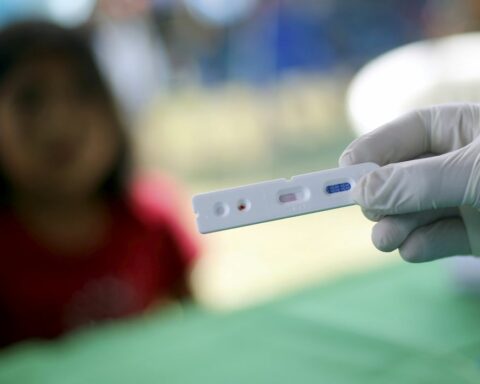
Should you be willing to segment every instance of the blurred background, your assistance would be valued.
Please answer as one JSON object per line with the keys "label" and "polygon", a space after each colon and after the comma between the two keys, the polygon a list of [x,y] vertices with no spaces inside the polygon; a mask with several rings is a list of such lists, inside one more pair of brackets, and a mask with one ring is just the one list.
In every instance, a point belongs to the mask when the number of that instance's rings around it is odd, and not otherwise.
{"label": "blurred background", "polygon": [[[136,144],[140,167],[170,174],[185,186],[185,217],[195,230],[189,197],[196,193],[335,167],[342,150],[361,132],[407,108],[426,103],[440,94],[435,84],[413,99],[408,92],[426,75],[414,73],[417,67],[406,67],[394,57],[397,48],[408,44],[476,31],[480,23],[480,2],[473,0],[448,1],[444,0],[83,0],[0,0],[0,27],[16,20],[33,17],[45,17],[64,25],[89,29],[91,41],[103,70],[116,94]],[[370,244],[370,225],[356,206],[338,210],[203,236],[204,252],[194,273],[195,294],[201,303],[216,309],[238,308],[321,280],[399,260],[398,254],[381,254]],[[443,101],[462,98],[464,94],[450,84]],[[380,75],[385,61],[389,62],[387,79],[396,79],[398,84],[390,86]],[[429,57],[430,65],[436,66],[435,56],[416,51],[412,54]],[[474,51],[469,44],[462,53],[463,62]],[[440,58],[452,57],[448,50],[436,51]],[[478,99],[476,90],[464,98]],[[406,95],[400,105],[398,94]],[[409,55],[407,62],[416,63]]]}

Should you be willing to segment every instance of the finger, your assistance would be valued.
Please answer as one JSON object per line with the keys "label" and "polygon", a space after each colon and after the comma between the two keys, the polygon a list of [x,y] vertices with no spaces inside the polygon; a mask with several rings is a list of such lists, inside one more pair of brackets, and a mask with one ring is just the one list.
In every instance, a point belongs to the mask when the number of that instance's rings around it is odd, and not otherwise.
{"label": "finger", "polygon": [[460,206],[459,209],[460,215],[464,223],[467,230],[467,235],[469,239],[469,243],[471,248],[471,255],[480,256],[480,210],[472,206]]}
{"label": "finger", "polygon": [[[385,217],[392,217],[392,215],[389,216],[388,216],[384,214],[380,211],[375,210],[362,207],[361,206],[361,210],[364,216],[369,220],[373,222],[378,222],[384,218]],[[418,212],[418,214],[423,214],[423,212]],[[394,216],[401,216],[399,215],[393,215]]]}
{"label": "finger", "polygon": [[468,146],[457,151],[444,155],[387,165],[372,172],[361,178],[352,190],[352,197],[356,203],[378,215],[390,215],[416,212],[448,207],[473,204],[472,198],[476,196],[474,183],[468,183],[471,175],[471,162],[469,153],[479,149]]}
{"label": "finger", "polygon": [[460,218],[444,219],[417,229],[411,233],[399,248],[401,257],[408,262],[417,263],[429,261],[456,255],[467,255],[471,253],[467,235],[464,223]]}
{"label": "finger", "polygon": [[345,150],[340,157],[339,161],[340,167],[364,162],[373,162],[381,165],[414,159],[426,153],[441,154],[463,147],[472,141],[479,135],[480,105],[473,104],[450,104],[436,106],[411,112],[396,119],[353,141]]}
{"label": "finger", "polygon": [[448,218],[459,217],[460,212],[458,208],[448,208],[415,213],[391,216],[383,217],[372,229],[372,241],[377,249],[386,252],[390,252],[398,248],[412,232],[418,228],[442,219]]}
{"label": "finger", "polygon": [[363,214],[367,219],[371,221],[376,222],[380,221],[384,216],[380,214],[376,211],[367,209],[362,207],[361,209]]}

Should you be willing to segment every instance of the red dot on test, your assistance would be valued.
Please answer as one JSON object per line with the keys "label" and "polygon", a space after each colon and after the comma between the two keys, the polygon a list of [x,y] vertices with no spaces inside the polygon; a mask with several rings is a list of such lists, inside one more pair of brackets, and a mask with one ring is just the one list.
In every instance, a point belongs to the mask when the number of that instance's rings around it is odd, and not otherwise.
{"label": "red dot on test", "polygon": [[238,211],[242,212],[244,211],[248,211],[250,208],[251,204],[249,200],[247,199],[240,199],[242,200],[238,201],[237,206]]}

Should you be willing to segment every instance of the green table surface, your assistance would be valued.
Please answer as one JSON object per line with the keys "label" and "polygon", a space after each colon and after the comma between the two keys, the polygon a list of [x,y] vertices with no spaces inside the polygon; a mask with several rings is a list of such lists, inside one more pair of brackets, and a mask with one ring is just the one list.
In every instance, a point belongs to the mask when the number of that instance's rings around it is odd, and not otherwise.
{"label": "green table surface", "polygon": [[0,383],[60,383],[64,384],[123,383],[210,383],[332,383],[336,384],[349,383],[433,383],[437,384],[480,383],[480,299],[459,294],[453,289],[445,266],[437,262],[423,265],[396,265],[311,288],[270,303],[227,314],[212,313],[192,305],[185,308],[160,311],[149,316],[116,323],[75,333],[57,342],[32,342],[20,344],[0,353]]}

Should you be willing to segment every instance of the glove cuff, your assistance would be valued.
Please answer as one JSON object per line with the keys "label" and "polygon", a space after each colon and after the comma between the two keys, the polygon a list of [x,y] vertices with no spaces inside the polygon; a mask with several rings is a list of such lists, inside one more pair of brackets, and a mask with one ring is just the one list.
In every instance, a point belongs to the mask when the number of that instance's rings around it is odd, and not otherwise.
{"label": "glove cuff", "polygon": [[471,250],[471,254],[475,256],[480,256],[480,211],[474,207],[468,206],[460,206],[460,212],[464,222]]}

